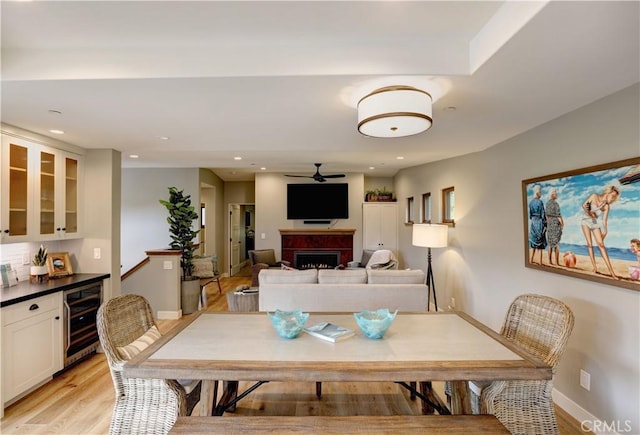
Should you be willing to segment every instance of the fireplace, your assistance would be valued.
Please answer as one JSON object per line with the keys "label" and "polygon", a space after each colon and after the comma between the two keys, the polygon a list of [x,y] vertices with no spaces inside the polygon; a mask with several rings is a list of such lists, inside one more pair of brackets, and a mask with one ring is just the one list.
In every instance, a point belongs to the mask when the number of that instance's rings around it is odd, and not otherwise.
{"label": "fireplace", "polygon": [[340,252],[330,252],[322,251],[318,252],[308,251],[300,251],[294,253],[294,267],[298,269],[332,269],[340,264]]}
{"label": "fireplace", "polygon": [[353,260],[353,239],[354,229],[281,229],[282,253],[282,259],[290,262],[297,268],[333,268],[339,265],[344,265]]}

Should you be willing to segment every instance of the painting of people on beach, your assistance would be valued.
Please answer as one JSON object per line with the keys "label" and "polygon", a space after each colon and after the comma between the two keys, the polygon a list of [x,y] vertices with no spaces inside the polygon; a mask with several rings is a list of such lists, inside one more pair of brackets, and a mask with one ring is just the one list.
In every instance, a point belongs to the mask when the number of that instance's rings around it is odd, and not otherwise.
{"label": "painting of people on beach", "polygon": [[640,291],[640,157],[522,181],[525,251],[525,266],[551,272],[558,273]]}

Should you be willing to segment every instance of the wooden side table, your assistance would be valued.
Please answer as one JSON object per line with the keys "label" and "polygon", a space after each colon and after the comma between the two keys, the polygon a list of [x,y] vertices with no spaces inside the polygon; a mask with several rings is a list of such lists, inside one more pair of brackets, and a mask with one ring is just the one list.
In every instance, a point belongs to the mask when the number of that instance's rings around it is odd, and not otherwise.
{"label": "wooden side table", "polygon": [[257,291],[251,293],[247,293],[235,292],[231,291],[226,293],[227,302],[229,311],[234,312],[254,312],[258,311],[259,295]]}

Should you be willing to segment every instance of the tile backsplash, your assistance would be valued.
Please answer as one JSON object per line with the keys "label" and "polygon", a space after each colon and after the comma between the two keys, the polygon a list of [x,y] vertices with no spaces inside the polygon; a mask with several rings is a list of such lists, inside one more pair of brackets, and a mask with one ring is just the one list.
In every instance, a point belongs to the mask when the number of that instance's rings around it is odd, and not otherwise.
{"label": "tile backsplash", "polygon": [[20,281],[25,281],[29,279],[30,268],[32,260],[39,248],[41,244],[47,248],[49,252],[56,252],[60,250],[60,242],[52,241],[53,242],[37,243],[39,242],[27,243],[16,243],[0,245],[0,263],[11,263],[12,269],[17,271],[18,279]]}

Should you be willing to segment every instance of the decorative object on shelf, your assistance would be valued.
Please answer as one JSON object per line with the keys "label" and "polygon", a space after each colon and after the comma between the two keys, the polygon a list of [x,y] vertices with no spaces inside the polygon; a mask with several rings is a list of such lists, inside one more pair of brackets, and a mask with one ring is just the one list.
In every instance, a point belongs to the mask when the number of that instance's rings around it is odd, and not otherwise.
{"label": "decorative object on shelf", "polygon": [[300,310],[282,311],[277,309],[273,314],[268,312],[266,312],[274,328],[280,337],[289,339],[296,338],[302,331],[310,313],[304,313]]}
{"label": "decorative object on shelf", "polygon": [[66,276],[73,275],[72,265],[70,259],[68,252],[60,252],[56,253],[48,253],[46,263],[49,277],[54,278],[62,277]]}
{"label": "decorative object on shelf", "polygon": [[448,243],[448,226],[439,224],[413,224],[412,242],[413,246],[427,247],[427,260],[428,264],[426,280],[428,294],[427,297],[427,311],[430,311],[430,295],[433,293],[435,311],[438,312],[435,284],[432,268],[431,248],[438,248],[447,247]]}
{"label": "decorative object on shelf", "polygon": [[362,98],[358,103],[357,109],[358,113],[358,131],[365,136],[384,138],[404,137],[421,133],[429,129],[432,124],[432,98],[429,93],[411,86],[401,85],[385,87],[375,90]]}
{"label": "decorative object on shelf", "polygon": [[9,287],[14,286],[18,284],[17,272],[12,269],[11,263],[0,264],[0,275],[2,287]]}
{"label": "decorative object on shelf", "polygon": [[387,308],[382,308],[374,311],[366,310],[354,313],[354,317],[360,329],[367,338],[374,339],[381,339],[386,333],[393,322],[397,314],[397,309],[392,313]]}
{"label": "decorative object on shelf", "polygon": [[634,290],[640,292],[640,188],[640,157],[627,159],[524,180],[522,184],[523,234],[524,261],[526,267]]}
{"label": "decorative object on shelf", "polygon": [[42,282],[48,279],[47,256],[48,258],[47,248],[41,245],[38,251],[34,256],[30,270],[30,279],[38,282]]}
{"label": "decorative object on shelf", "polygon": [[193,230],[193,221],[198,219],[198,215],[194,207],[191,203],[191,196],[183,194],[183,190],[179,190],[175,187],[169,187],[169,200],[159,200],[160,203],[167,208],[169,215],[167,219],[171,239],[170,248],[181,252],[180,266],[182,270],[181,301],[182,310],[183,314],[189,314],[197,310],[201,291],[199,278],[190,276],[194,268],[193,259],[195,249],[193,241],[200,230]]}
{"label": "decorative object on shelf", "polygon": [[387,190],[386,186],[381,189],[374,189],[366,191],[365,200],[367,202],[393,202],[396,200],[393,196],[392,192]]}

